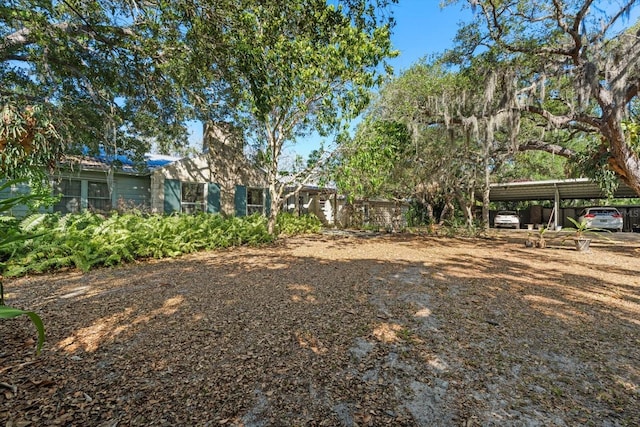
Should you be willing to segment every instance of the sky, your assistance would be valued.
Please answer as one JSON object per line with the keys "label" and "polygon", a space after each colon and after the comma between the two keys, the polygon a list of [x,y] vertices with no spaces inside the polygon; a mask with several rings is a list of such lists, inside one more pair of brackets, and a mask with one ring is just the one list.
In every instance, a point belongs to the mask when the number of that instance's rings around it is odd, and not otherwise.
{"label": "sky", "polygon": [[396,24],[392,37],[392,42],[395,48],[400,51],[400,55],[391,61],[396,73],[403,71],[422,58],[431,54],[440,53],[451,47],[458,28],[458,23],[471,20],[471,13],[468,9],[464,10],[461,8],[462,4],[449,6],[443,9],[439,6],[440,0],[401,0],[393,8]]}
{"label": "sky", "polygon": [[[398,4],[392,6],[393,13],[396,21],[392,36],[392,42],[395,49],[399,51],[399,55],[389,61],[397,75],[425,56],[442,52],[451,46],[458,27],[458,22],[467,21],[471,18],[471,11],[461,9],[462,3],[458,5],[453,5],[443,9],[440,8],[440,0],[399,0]],[[322,139],[314,134],[306,138],[298,140],[295,144],[285,146],[285,156],[294,157],[297,153],[306,159],[309,153],[320,146]],[[200,123],[192,127],[190,140],[193,147],[201,147],[202,141],[202,131]]]}

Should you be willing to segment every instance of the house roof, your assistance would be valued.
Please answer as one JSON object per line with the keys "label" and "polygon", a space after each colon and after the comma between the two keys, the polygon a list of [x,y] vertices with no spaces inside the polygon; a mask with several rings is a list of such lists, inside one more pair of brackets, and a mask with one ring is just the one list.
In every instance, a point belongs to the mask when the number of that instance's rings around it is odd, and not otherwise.
{"label": "house roof", "polygon": [[[553,200],[557,191],[560,199],[606,199],[607,197],[600,188],[597,183],[587,178],[580,178],[576,179],[519,182],[505,183],[496,183],[490,185],[490,201],[516,201],[539,200]],[[640,196],[624,183],[620,182],[618,189],[614,193],[614,198],[635,198]]]}
{"label": "house roof", "polygon": [[82,155],[74,155],[66,156],[63,163],[70,165],[77,165],[82,169],[87,170],[106,171],[115,164],[118,168],[119,172],[130,174],[146,174],[156,169],[167,165],[179,160],[179,157],[170,156],[155,154],[145,154],[143,165],[137,164],[129,157],[122,155],[107,155],[102,152],[96,156]]}

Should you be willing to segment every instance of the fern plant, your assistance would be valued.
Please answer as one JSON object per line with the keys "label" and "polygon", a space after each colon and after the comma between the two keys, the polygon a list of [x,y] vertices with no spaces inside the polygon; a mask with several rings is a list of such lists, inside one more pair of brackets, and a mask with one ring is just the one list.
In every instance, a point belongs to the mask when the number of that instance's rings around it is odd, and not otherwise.
{"label": "fern plant", "polygon": [[[1,222],[4,226],[0,231],[0,254],[4,252],[5,256],[1,259],[0,266],[0,319],[9,319],[24,315],[28,316],[36,327],[38,334],[36,352],[38,355],[45,341],[45,332],[44,325],[40,317],[34,311],[22,310],[5,305],[2,277],[6,264],[6,260],[10,259],[17,250],[16,244],[36,237],[36,235],[29,233],[29,229],[36,227],[40,221],[35,215],[24,220],[21,225],[15,228],[15,222],[7,221]],[[38,195],[32,194],[22,195],[0,200],[0,214],[10,211],[13,207],[27,203],[38,199]],[[0,192],[20,183],[24,181],[18,180],[9,180],[0,186]],[[7,254],[7,249],[12,251]]]}
{"label": "fern plant", "polygon": [[277,222],[277,229],[280,235],[286,235],[307,234],[318,233],[322,227],[322,223],[316,216],[312,214],[297,216],[290,213],[282,213],[278,215]]}

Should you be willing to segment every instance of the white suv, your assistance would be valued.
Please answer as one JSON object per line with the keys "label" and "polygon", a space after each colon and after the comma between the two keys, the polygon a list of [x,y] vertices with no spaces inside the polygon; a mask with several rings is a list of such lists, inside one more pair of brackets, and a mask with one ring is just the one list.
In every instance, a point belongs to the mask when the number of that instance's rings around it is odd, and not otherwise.
{"label": "white suv", "polygon": [[582,210],[579,215],[578,220],[579,223],[586,222],[588,227],[612,230],[617,231],[622,231],[623,227],[623,217],[617,209],[613,207],[589,207]]}

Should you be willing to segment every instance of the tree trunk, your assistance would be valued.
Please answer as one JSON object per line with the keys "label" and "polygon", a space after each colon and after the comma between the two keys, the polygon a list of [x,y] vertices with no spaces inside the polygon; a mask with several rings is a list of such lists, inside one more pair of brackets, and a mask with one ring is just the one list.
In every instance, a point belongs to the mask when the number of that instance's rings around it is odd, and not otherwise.
{"label": "tree trunk", "polygon": [[269,234],[274,235],[276,228],[276,222],[284,189],[278,180],[279,160],[282,146],[284,142],[279,138],[282,134],[282,129],[270,126],[270,124],[267,120],[264,124],[266,131],[268,146],[267,151],[270,157],[268,164],[268,170],[267,174],[269,183],[269,192],[271,200],[270,207],[270,211],[267,225]]}
{"label": "tree trunk", "polygon": [[484,165],[484,179],[482,191],[482,216],[483,228],[487,231],[490,227],[489,211],[490,201],[490,171],[488,159],[485,154]]}
{"label": "tree trunk", "polygon": [[271,178],[269,183],[270,205],[270,209],[267,226],[269,234],[274,235],[276,227],[277,217],[279,210],[280,204],[281,192],[276,188],[276,184]]}
{"label": "tree trunk", "polygon": [[433,204],[429,202],[425,202],[426,209],[427,213],[427,221],[430,225],[431,224],[435,223],[435,218]]}
{"label": "tree trunk", "polygon": [[461,192],[457,194],[458,202],[461,208],[464,212],[465,218],[465,222],[468,229],[471,229],[473,225],[473,221],[474,217],[473,212],[473,207],[475,203],[474,200],[473,191],[468,198]]}
{"label": "tree trunk", "polygon": [[451,196],[447,196],[445,202],[445,204],[440,216],[439,223],[441,225],[443,224],[446,219],[452,219],[454,216],[455,211],[455,207],[451,199]]}
{"label": "tree trunk", "polygon": [[626,140],[625,135],[620,126],[617,119],[614,123],[609,123],[607,131],[602,132],[609,143],[611,156],[608,160],[608,165],[620,178],[626,184],[636,192],[640,196],[640,160],[639,156],[629,145]]}

